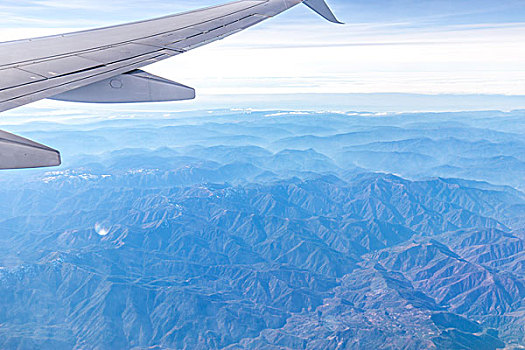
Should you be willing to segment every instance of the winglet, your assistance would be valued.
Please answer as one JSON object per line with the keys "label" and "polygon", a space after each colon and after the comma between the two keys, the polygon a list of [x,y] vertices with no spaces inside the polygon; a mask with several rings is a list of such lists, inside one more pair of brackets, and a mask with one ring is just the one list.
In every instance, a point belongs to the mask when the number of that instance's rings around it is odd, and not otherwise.
{"label": "winglet", "polygon": [[323,17],[329,21],[333,23],[342,24],[344,24],[337,19],[329,7],[326,3],[325,0],[304,0],[304,4]]}

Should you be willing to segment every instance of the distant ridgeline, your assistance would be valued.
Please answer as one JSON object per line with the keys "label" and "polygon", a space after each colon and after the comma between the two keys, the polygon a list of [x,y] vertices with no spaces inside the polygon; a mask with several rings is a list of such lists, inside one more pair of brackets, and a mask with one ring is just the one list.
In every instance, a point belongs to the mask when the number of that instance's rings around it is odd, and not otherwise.
{"label": "distant ridgeline", "polygon": [[58,169],[0,173],[0,349],[141,349],[148,348],[171,349],[489,349],[525,347],[525,112],[487,112],[428,114],[314,113],[271,111],[212,111],[206,112],[119,114],[110,119],[102,115],[72,123],[35,122],[3,127],[63,150],[64,167]]}

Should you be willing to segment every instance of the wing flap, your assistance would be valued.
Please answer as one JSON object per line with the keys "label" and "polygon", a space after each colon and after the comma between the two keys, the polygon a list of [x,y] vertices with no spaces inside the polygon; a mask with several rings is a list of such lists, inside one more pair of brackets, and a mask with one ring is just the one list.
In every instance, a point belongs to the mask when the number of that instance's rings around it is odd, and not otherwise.
{"label": "wing flap", "polygon": [[0,91],[7,88],[19,86],[36,82],[46,80],[46,78],[42,76],[16,68],[10,68],[8,69],[0,70]]}
{"label": "wing flap", "polygon": [[133,42],[134,43],[157,48],[169,48],[169,45],[175,42],[199,35],[202,33],[202,32],[190,27],[161,35],[145,39],[141,39]]}
{"label": "wing flap", "polygon": [[89,59],[77,56],[70,56],[62,58],[40,62],[22,66],[20,68],[28,72],[48,78],[52,78],[74,73],[85,71],[102,66],[103,64]]}
{"label": "wing flap", "polygon": [[79,57],[91,60],[99,63],[100,64],[109,64],[114,63],[118,61],[122,61],[138,57],[154,52],[155,50],[150,46],[133,43],[129,43],[120,45],[96,50],[85,53],[80,54]]}
{"label": "wing flap", "polygon": [[263,21],[265,18],[261,16],[252,15],[221,26],[194,36],[174,43],[166,46],[179,50],[186,51],[207,44],[233,34],[243,29]]}

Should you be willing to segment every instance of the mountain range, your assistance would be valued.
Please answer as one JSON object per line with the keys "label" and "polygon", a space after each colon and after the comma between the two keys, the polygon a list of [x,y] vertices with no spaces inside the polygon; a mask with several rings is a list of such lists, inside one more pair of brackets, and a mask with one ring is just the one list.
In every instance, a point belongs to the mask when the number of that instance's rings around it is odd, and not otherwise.
{"label": "mountain range", "polygon": [[383,114],[348,112],[213,110],[162,114],[142,112],[79,119],[73,124],[60,120],[18,123],[4,128],[63,150],[64,166],[58,169],[0,173],[0,348],[11,349],[479,349],[520,349],[525,347],[525,178],[525,125],[522,111],[498,112]]}

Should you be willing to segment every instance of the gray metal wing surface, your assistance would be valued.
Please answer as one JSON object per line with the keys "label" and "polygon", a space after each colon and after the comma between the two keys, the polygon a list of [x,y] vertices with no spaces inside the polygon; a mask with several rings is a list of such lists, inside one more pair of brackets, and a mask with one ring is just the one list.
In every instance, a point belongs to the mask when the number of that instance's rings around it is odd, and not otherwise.
{"label": "gray metal wing surface", "polygon": [[223,5],[152,20],[74,33],[33,39],[0,43],[0,112],[17,107],[122,74],[220,39],[249,27],[278,14],[301,2],[300,0],[244,0]]}

